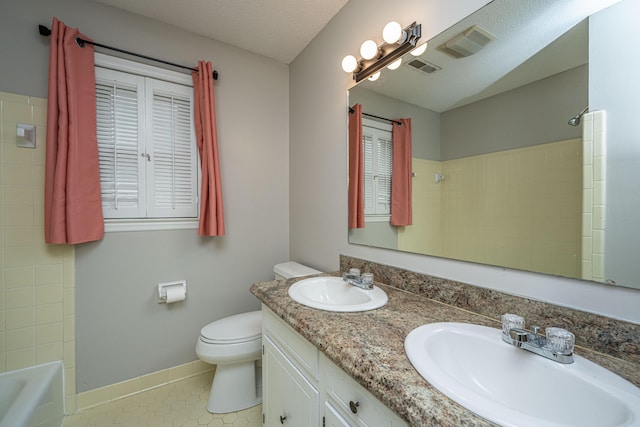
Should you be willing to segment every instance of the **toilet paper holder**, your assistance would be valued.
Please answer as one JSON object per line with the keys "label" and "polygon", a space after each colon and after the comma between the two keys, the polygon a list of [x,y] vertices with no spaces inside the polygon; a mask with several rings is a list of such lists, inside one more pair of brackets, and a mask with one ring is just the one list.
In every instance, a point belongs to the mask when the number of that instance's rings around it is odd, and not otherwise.
{"label": "toilet paper holder", "polygon": [[157,287],[158,289],[158,303],[167,303],[167,288],[180,287],[184,290],[183,291],[186,298],[186,280],[182,280],[180,281],[175,281],[171,282],[159,283]]}

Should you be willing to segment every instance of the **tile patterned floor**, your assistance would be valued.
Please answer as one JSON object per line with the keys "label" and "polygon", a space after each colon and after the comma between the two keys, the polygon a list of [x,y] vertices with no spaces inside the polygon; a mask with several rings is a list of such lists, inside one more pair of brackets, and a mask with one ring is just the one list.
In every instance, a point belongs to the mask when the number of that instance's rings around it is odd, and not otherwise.
{"label": "tile patterned floor", "polygon": [[205,408],[208,398],[213,372],[209,372],[141,393],[81,411],[64,419],[63,427],[109,427],[113,426],[124,427],[193,427],[201,426],[220,427],[261,427],[262,409],[261,405],[242,411],[226,414],[209,414]]}

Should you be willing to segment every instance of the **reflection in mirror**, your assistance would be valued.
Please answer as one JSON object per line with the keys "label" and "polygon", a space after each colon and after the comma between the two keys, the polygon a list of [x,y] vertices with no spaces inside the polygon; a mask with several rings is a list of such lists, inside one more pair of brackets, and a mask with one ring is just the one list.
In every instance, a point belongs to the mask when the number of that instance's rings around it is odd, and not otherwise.
{"label": "reflection in mirror", "polygon": [[[365,81],[349,91],[349,105],[362,104],[362,112],[392,119],[411,117],[413,124],[413,225],[405,227],[396,227],[374,215],[365,215],[365,228],[349,230],[349,243],[373,246],[588,280],[616,282],[616,272],[605,269],[604,242],[605,159],[594,146],[605,146],[605,132],[592,132],[606,120],[606,111],[583,110],[589,103],[589,29],[588,10],[579,18],[575,11],[566,12],[567,2],[519,2],[496,0],[430,41],[426,53],[417,58],[406,56],[399,70],[387,71],[375,82]],[[469,57],[455,58],[437,48],[474,26],[494,38]],[[640,285],[625,281],[624,286]]]}

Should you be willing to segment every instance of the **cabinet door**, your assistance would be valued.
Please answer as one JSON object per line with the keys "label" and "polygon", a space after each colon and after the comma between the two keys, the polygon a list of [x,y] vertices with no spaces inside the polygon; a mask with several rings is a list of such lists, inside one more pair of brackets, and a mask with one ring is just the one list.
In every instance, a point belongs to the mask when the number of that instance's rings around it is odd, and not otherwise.
{"label": "cabinet door", "polygon": [[315,387],[305,379],[301,373],[268,337],[263,337],[264,350],[263,363],[263,409],[265,416],[265,427],[285,426],[298,427],[316,427],[320,425],[319,412],[319,394]]}

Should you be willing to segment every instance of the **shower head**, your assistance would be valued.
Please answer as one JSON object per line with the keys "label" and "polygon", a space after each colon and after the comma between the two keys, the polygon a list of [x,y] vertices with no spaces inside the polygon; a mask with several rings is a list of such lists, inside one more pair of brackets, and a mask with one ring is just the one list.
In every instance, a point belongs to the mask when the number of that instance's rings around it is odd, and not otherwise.
{"label": "shower head", "polygon": [[578,126],[580,123],[580,117],[576,116],[572,118],[568,121],[568,123],[569,125],[574,126]]}
{"label": "shower head", "polygon": [[587,106],[577,115],[568,120],[568,124],[572,126],[578,126],[581,122],[581,118],[588,110],[588,106]]}

